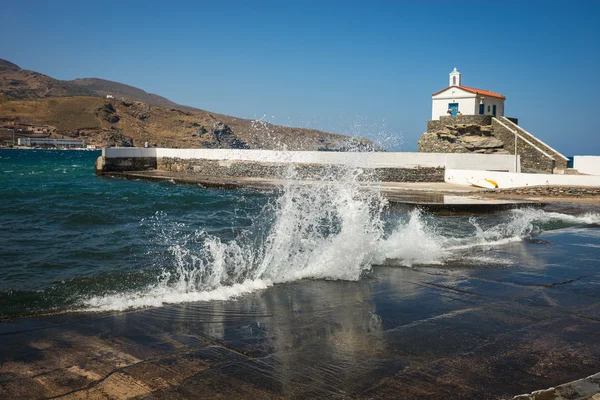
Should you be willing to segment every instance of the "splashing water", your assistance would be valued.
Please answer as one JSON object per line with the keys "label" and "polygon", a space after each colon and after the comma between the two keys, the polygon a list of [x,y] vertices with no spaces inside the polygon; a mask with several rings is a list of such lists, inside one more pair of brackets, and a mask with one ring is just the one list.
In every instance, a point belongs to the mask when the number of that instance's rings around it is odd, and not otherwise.
{"label": "splashing water", "polygon": [[[91,297],[84,302],[87,307],[98,310],[115,309],[159,305],[163,303],[227,298],[278,283],[307,278],[357,280],[363,271],[370,268],[383,234],[382,213],[386,203],[377,188],[362,190],[358,179],[365,173],[359,169],[348,170],[325,178],[322,182],[310,185],[300,182],[293,167],[289,172],[281,196],[266,206],[251,228],[243,232],[234,240],[227,242],[201,231],[179,237],[168,248],[175,260],[175,270],[162,272],[157,283],[141,291]],[[168,241],[177,236],[178,226],[168,229],[163,226],[164,215],[158,213],[154,221],[158,233]]]}
{"label": "splashing water", "polygon": [[[183,227],[178,224],[168,225],[166,215],[158,213],[150,222],[156,232],[168,245],[172,268],[164,267],[156,282],[141,290],[107,294],[86,299],[83,306],[88,310],[116,310],[181,302],[226,299],[268,287],[272,284],[308,279],[357,280],[374,265],[393,260],[398,264],[410,267],[416,265],[441,265],[457,257],[464,257],[465,250],[477,247],[492,247],[532,237],[547,229],[555,229],[575,225],[600,223],[600,215],[588,214],[579,217],[530,209],[510,211],[499,224],[472,218],[466,221],[460,234],[454,229],[445,231],[439,220],[415,210],[399,218],[392,215],[385,221],[387,203],[376,187],[366,187],[360,183],[365,173],[359,169],[350,169],[324,177],[321,183],[306,184],[298,180],[295,170],[291,168],[280,196],[266,205],[251,227],[241,232],[234,240],[226,241],[202,231],[182,234]],[[488,257],[482,257],[479,261],[498,261]]]}

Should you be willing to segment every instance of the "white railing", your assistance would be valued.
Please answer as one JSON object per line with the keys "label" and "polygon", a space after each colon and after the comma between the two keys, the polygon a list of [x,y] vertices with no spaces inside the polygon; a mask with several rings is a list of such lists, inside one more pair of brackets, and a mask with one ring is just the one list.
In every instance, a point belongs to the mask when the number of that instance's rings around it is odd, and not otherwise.
{"label": "white railing", "polygon": [[499,117],[501,118],[510,125],[516,128],[517,131],[519,131],[528,136],[535,141],[539,142],[540,144],[562,158],[563,160],[568,161],[568,158],[563,155],[559,152],[541,140],[524,129],[512,121],[505,117]]}
{"label": "white railing", "polygon": [[[517,137],[531,146],[537,150],[548,158],[552,160],[554,160],[554,158],[545,151],[540,148],[524,137],[516,130],[509,127],[496,118],[493,118],[494,120],[512,133]],[[517,144],[515,141],[515,146],[516,148]],[[502,117],[500,118],[504,118],[506,117]]]}

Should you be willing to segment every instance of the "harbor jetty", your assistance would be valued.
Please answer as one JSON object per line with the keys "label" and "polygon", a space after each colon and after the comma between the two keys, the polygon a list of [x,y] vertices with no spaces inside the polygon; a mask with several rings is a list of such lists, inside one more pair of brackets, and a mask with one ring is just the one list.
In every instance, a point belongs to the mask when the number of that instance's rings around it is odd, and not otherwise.
{"label": "harbor jetty", "polygon": [[[398,153],[388,152],[324,152],[209,149],[107,148],[97,160],[96,169],[97,175],[150,180],[169,180],[177,183],[198,184],[206,187],[271,189],[283,186],[291,178],[299,184],[317,185],[326,177],[342,174],[350,168],[358,172],[356,179],[366,186],[376,186],[392,202],[421,207],[431,210],[461,211],[466,209],[485,211],[538,204],[534,202],[506,199],[483,200],[472,196],[486,191],[482,188],[446,182],[446,173],[456,169],[476,170],[482,167],[497,171],[518,172],[518,164],[511,155]],[[293,165],[293,176],[288,175]]]}
{"label": "harbor jetty", "polygon": [[[259,189],[276,189],[292,178],[300,184],[318,184],[322,179],[352,168],[361,173],[355,178],[365,185],[376,185],[391,202],[417,206],[431,210],[466,211],[487,211],[515,207],[540,205],[549,199],[597,199],[600,195],[600,175],[580,175],[521,173],[520,155],[496,154],[481,154],[386,152],[338,152],[208,149],[124,148],[105,148],[96,163],[96,175],[149,180],[168,180],[178,183],[228,189],[245,187]],[[479,187],[476,182],[493,181],[497,187],[492,189]],[[588,157],[581,157],[581,166],[594,164]],[[293,177],[288,176],[293,165]]]}

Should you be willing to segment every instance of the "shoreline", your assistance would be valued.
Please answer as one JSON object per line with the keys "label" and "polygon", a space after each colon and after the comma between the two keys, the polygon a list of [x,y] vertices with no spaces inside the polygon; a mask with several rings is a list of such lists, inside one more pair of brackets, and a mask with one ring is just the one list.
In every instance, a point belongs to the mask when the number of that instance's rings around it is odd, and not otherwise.
{"label": "shoreline", "polygon": [[77,148],[33,148],[25,147],[27,148],[11,147],[0,147],[0,150],[42,150],[63,151],[96,151],[101,152],[102,148],[97,149]]}

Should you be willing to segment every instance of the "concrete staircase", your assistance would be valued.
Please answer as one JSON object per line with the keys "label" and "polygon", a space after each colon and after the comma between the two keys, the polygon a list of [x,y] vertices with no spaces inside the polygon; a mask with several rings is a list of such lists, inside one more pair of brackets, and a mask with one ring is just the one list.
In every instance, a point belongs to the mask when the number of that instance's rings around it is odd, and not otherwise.
{"label": "concrete staircase", "polygon": [[521,157],[521,166],[523,172],[564,173],[568,166],[569,159],[527,131],[508,118],[504,117],[492,118],[492,124],[494,135],[505,143],[504,149],[513,154],[519,154]]}
{"label": "concrete staircase", "polygon": [[524,129],[506,117],[502,116],[503,117],[496,118],[503,123],[511,129],[517,132],[517,135],[526,140],[532,143],[537,147],[550,156],[556,161],[555,167],[556,169],[563,170],[567,169],[569,160],[568,158],[547,144]]}

